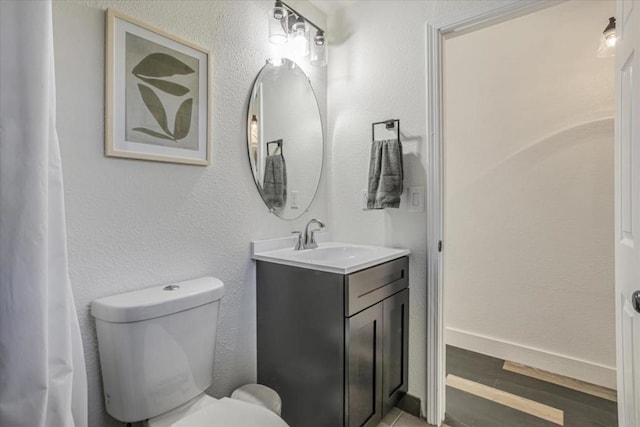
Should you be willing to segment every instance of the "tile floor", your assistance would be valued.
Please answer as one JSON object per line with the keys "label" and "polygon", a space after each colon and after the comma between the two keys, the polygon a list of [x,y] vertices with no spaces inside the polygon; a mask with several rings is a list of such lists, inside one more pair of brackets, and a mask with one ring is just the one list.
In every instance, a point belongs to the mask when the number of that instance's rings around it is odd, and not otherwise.
{"label": "tile floor", "polygon": [[[401,410],[397,408],[393,408],[382,421],[377,427],[429,427],[429,425],[423,420]],[[444,424],[443,427],[447,427]]]}

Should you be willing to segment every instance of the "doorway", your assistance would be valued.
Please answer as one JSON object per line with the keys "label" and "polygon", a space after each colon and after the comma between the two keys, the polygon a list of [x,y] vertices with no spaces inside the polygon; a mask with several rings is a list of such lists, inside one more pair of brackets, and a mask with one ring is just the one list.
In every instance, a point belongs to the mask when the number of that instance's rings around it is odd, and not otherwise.
{"label": "doorway", "polygon": [[[447,346],[447,402],[448,424],[471,425],[591,425],[578,415],[587,413],[596,425],[615,425],[616,405],[609,388],[615,388],[615,346],[613,292],[613,58],[596,58],[598,37],[616,7],[613,2],[568,2],[445,40],[444,45],[444,206],[443,215],[445,251],[443,268],[444,294],[444,342]],[[585,387],[578,390],[549,381],[559,378]],[[590,384],[605,397],[588,394]],[[545,379],[531,377],[530,372],[541,373]],[[523,410],[522,403],[537,410]],[[589,412],[584,409],[597,408],[601,411]]]}

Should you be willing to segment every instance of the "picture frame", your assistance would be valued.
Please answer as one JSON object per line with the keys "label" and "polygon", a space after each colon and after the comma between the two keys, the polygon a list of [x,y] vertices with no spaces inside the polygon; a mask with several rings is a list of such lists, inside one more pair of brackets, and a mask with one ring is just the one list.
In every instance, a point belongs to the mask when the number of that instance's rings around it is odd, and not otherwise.
{"label": "picture frame", "polygon": [[206,49],[111,9],[106,11],[105,105],[105,156],[207,166],[211,163],[211,75],[210,52]]}

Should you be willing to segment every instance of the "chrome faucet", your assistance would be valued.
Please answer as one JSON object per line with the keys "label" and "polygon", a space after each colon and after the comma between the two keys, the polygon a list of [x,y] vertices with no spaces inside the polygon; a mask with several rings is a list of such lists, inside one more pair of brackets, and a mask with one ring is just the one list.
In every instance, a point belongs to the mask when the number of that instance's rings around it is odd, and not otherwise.
{"label": "chrome faucet", "polygon": [[309,249],[313,249],[318,247],[314,233],[319,229],[309,229],[312,225],[316,224],[320,226],[320,228],[324,228],[325,224],[321,221],[315,218],[313,218],[306,224],[304,233],[300,233],[295,249],[296,250]]}

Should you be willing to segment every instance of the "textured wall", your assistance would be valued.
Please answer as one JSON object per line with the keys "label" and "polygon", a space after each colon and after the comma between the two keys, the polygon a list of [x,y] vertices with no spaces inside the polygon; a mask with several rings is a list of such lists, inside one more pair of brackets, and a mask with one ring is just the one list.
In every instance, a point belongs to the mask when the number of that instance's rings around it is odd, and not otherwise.
{"label": "textured wall", "polygon": [[[64,171],[71,275],[82,331],[88,370],[90,426],[119,425],[104,412],[94,321],[89,314],[89,302],[100,297],[157,284],[207,275],[219,276],[226,284],[226,295],[222,301],[216,351],[214,384],[209,392],[216,396],[224,396],[241,384],[255,380],[255,273],[249,255],[249,240],[287,235],[314,215],[325,219],[327,211],[324,183],[310,212],[297,221],[285,222],[269,214],[255,188],[247,158],[245,116],[252,83],[269,53],[266,14],[272,2],[212,1],[54,1],[54,34],[57,78],[58,126]],[[109,158],[103,156],[104,10],[110,7],[209,49],[212,55],[213,133],[212,166],[202,167]],[[318,71],[310,69],[323,114],[326,110],[326,68]]]}
{"label": "textured wall", "polygon": [[399,117],[401,123],[405,171],[405,186],[425,186],[427,157],[425,46],[425,21],[475,6],[473,1],[345,1],[342,7],[329,15],[329,136],[331,143],[328,163],[330,211],[329,223],[337,240],[405,247],[412,251],[410,259],[410,315],[409,392],[423,399],[423,412],[426,384],[426,213],[408,213],[405,195],[400,208],[381,211],[361,211],[361,190],[366,188],[371,137],[371,122]]}
{"label": "textured wall", "polygon": [[[446,327],[509,344],[514,358],[522,346],[536,350],[538,355],[528,357],[527,363],[541,368],[568,373],[590,381],[615,386],[614,282],[613,259],[613,149],[614,57],[602,59],[595,56],[601,30],[615,11],[615,1],[572,1],[446,41],[445,47],[446,87],[446,196],[445,309]],[[498,347],[488,345],[484,350],[501,357]],[[552,366],[563,358],[575,366]]]}

